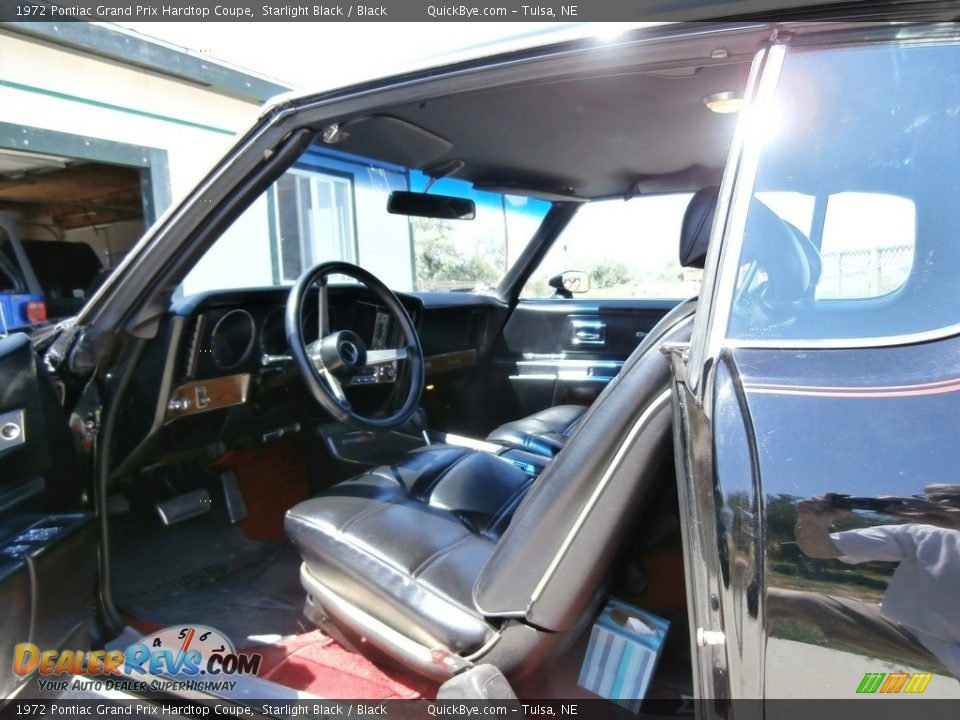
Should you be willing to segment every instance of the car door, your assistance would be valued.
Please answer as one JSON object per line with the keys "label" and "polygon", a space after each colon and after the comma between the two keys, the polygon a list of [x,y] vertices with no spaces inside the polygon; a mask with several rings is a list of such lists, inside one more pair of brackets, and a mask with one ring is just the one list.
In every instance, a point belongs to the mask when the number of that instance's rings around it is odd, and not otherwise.
{"label": "car door", "polygon": [[960,63],[960,41],[933,28],[914,28],[912,40],[833,36],[828,47],[802,35],[761,53],[759,88],[740,125],[747,129],[758,118],[777,118],[777,133],[751,133],[734,155],[740,170],[723,187],[697,324],[690,345],[668,348],[676,381],[677,465],[685,524],[685,548],[699,692],[705,696],[850,698],[865,694],[960,698],[960,621],[955,600],[960,585],[960,485],[956,481],[960,375],[956,310],[958,258],[953,238],[960,215],[953,199],[937,189],[960,182],[960,120],[954,104],[959,81],[944,69]]}
{"label": "car door", "polygon": [[697,293],[699,271],[681,268],[678,257],[680,226],[690,195],[685,193],[637,198],[628,202],[619,199],[596,202],[581,209],[553,242],[549,251],[527,280],[495,346],[491,366],[491,427],[554,405],[567,404],[590,405],[620,369],[624,361],[661,318],[680,301]]}
{"label": "car door", "polygon": [[93,516],[85,510],[77,453],[53,385],[26,335],[21,333],[0,338],[0,608],[0,659],[0,695],[8,696],[33,673],[19,672],[13,661],[15,645],[29,643],[41,651],[60,648],[68,642],[71,648],[88,647],[94,617],[97,570],[97,542]]}

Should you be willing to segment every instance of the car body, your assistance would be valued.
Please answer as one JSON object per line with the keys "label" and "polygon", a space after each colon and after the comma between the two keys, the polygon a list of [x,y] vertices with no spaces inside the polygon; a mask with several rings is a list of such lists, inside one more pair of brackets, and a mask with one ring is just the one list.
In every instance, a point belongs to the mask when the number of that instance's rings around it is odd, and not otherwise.
{"label": "car body", "polygon": [[3,288],[0,292],[0,331],[5,333],[27,327],[46,320],[46,307],[42,290],[16,229],[16,215],[4,212],[0,214],[0,271],[3,277]]}
{"label": "car body", "polygon": [[73,316],[82,308],[88,295],[93,292],[107,274],[92,247],[86,243],[57,240],[34,240],[21,238],[17,229],[22,217],[17,212],[1,211],[0,219],[0,271],[3,275],[3,288],[0,292],[0,307],[2,311],[0,330],[3,334],[13,331],[29,329],[50,320],[59,320]]}
{"label": "car body", "polygon": [[[107,644],[136,619],[175,626],[187,612],[211,626],[214,601],[199,593],[175,615],[176,564],[207,553],[216,561],[185,577],[246,577],[200,529],[191,545],[178,545],[221,503],[231,524],[272,512],[256,531],[271,539],[283,512],[310,493],[329,498],[354,474],[368,482],[440,441],[503,459],[539,493],[566,472],[584,484],[545,507],[546,529],[534,517],[489,534],[487,552],[524,532],[567,533],[552,561],[536,553],[540,536],[486,561],[471,596],[457,600],[519,644],[506,651],[440,649],[416,671],[437,680],[490,664],[501,667],[522,698],[588,698],[567,671],[583,659],[585,635],[609,592],[676,614],[660,667],[680,676],[659,698],[767,699],[909,695],[958,699],[955,596],[960,576],[955,459],[957,364],[954,311],[958,170],[958,28],[919,8],[908,23],[847,15],[830,22],[739,22],[651,27],[607,41],[569,42],[452,65],[321,94],[285,97],[272,105],[186,198],[165,214],[70,323],[32,346],[22,335],[0,340],[0,454],[9,532],[0,589],[18,610],[0,623],[0,653],[29,625],[39,648]],[[181,282],[205,262],[232,258],[220,242],[280,177],[318,158],[359,164],[390,189],[416,189],[417,178],[492,193],[506,226],[512,197],[538,220],[527,242],[495,280],[444,291],[407,286],[391,296],[349,283],[314,284],[304,256],[298,285],[255,288],[217,287],[184,295]],[[696,307],[678,298],[523,297],[524,288],[577,215],[646,197],[671,197],[707,253]],[[422,351],[423,367],[410,372],[429,425],[408,408],[384,426],[378,409],[401,384],[403,365],[326,376],[365,344],[383,353],[399,329],[416,328],[404,352]],[[565,427],[558,452],[478,440],[494,426],[547,406],[594,403],[581,428]],[[307,603],[307,616],[349,648],[355,627],[327,616],[363,614],[354,609]],[[310,382],[310,348],[331,329],[356,329],[320,367]],[[358,190],[350,221],[383,230],[392,219]],[[671,406],[673,426],[651,455],[645,423]],[[174,577],[164,591],[136,592],[148,560]],[[386,553],[418,545],[387,525],[369,530]],[[705,104],[745,94],[742,115],[711,115]],[[629,392],[637,367],[649,365],[663,384]],[[590,277],[607,288],[629,285],[610,264]],[[538,562],[548,566],[528,604],[520,592]],[[403,258],[363,256],[361,264],[385,274]],[[387,608],[378,619],[401,635],[414,625]],[[142,519],[155,503],[164,528],[141,535]],[[304,480],[287,502],[288,483],[301,452]],[[372,629],[357,647],[397,648]],[[5,692],[26,686],[26,678],[0,674]],[[684,309],[685,333],[659,324]],[[251,689],[283,696],[282,682]],[[417,242],[438,238],[412,225]],[[596,542],[578,546],[582,527]]]}

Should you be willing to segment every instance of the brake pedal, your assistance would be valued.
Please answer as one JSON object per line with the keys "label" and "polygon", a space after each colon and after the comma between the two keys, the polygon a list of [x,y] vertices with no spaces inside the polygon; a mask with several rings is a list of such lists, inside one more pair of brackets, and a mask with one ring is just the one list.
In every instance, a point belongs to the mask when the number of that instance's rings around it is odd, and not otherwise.
{"label": "brake pedal", "polygon": [[227,471],[220,475],[221,486],[230,523],[236,525],[247,517],[248,512],[240,489],[235,474],[231,471]]}
{"label": "brake pedal", "polygon": [[207,489],[200,489],[188,493],[182,494],[168,500],[156,503],[155,508],[160,520],[166,527],[206,513],[210,511],[212,506],[212,501]]}

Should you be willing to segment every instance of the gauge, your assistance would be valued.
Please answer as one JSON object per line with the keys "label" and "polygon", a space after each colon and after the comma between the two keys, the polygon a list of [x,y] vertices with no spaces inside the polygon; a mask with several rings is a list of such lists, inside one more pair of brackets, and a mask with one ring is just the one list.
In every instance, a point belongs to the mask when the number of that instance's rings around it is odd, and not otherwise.
{"label": "gauge", "polygon": [[285,320],[285,311],[283,307],[277,307],[269,314],[263,325],[260,336],[260,349],[263,354],[276,356],[288,354],[288,345],[286,337]]}
{"label": "gauge", "polygon": [[255,324],[251,315],[246,310],[236,309],[225,314],[216,324],[211,335],[211,347],[215,364],[222,369],[232,369],[241,363],[248,355],[252,347],[255,337]]}

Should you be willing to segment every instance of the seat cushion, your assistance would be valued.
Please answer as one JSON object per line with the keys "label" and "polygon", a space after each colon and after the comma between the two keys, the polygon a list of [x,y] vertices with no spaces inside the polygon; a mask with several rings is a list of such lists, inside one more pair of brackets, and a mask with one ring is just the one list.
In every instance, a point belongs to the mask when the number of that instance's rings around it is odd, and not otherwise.
{"label": "seat cushion", "polygon": [[288,511],[285,522],[287,534],[302,553],[305,573],[332,593],[423,646],[464,654],[478,649],[493,636],[495,629],[475,608],[472,598],[473,584],[533,479],[511,462],[491,454],[460,447],[431,446],[412,452],[396,465],[379,467],[333,487]]}
{"label": "seat cushion", "polygon": [[538,412],[524,418],[501,425],[486,437],[489,442],[520,448],[547,457],[553,457],[565,444],[588,408],[577,405],[559,405]]}

